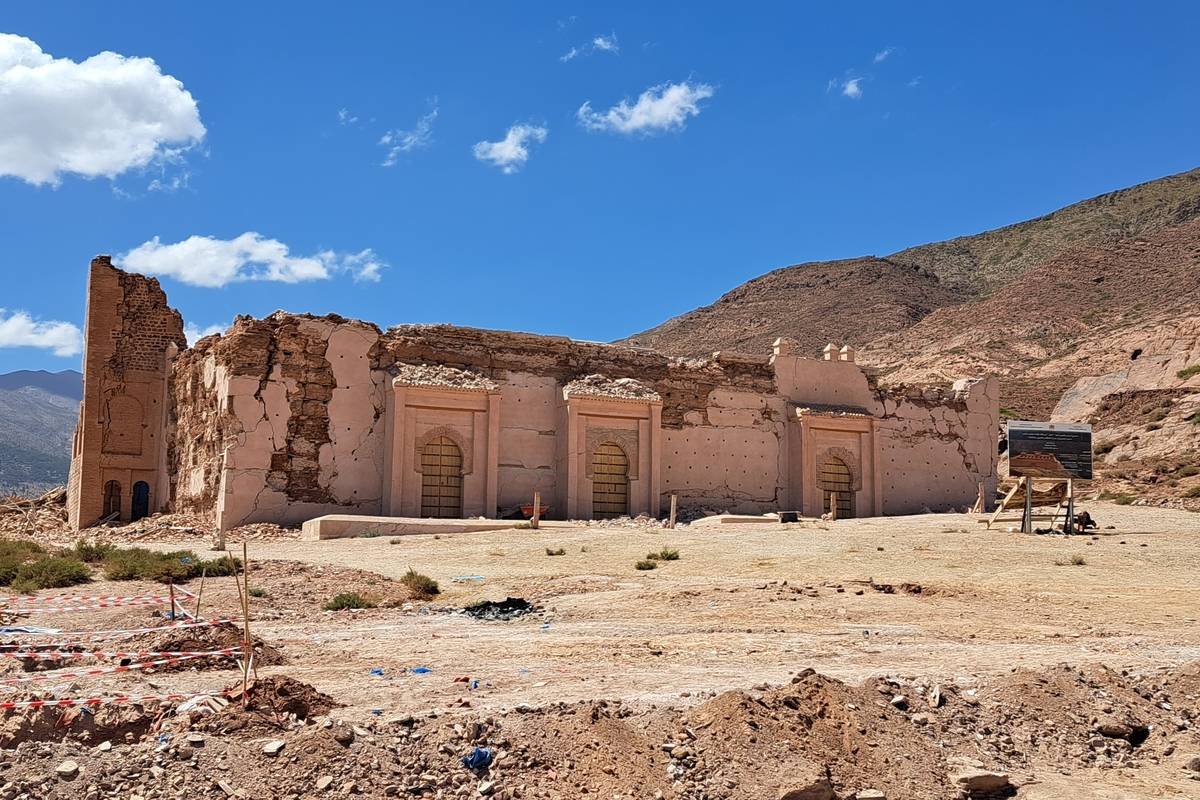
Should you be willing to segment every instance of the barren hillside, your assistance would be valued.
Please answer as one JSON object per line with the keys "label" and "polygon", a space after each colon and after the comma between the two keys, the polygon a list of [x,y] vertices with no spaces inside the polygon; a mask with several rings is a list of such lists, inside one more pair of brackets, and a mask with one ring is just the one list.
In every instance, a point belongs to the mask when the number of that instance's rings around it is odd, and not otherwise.
{"label": "barren hillside", "polygon": [[1041,217],[983,233],[910,248],[884,258],[864,257],[839,261],[806,263],[779,269],[738,286],[712,304],[686,313],[623,341],[680,355],[698,355],[720,349],[760,350],[775,337],[786,334],[815,352],[829,340],[864,345],[880,336],[910,327],[934,310],[985,296],[998,290],[1028,270],[1074,250],[1104,246],[1122,240],[1144,238],[1200,217],[1200,168],[1080,202]]}

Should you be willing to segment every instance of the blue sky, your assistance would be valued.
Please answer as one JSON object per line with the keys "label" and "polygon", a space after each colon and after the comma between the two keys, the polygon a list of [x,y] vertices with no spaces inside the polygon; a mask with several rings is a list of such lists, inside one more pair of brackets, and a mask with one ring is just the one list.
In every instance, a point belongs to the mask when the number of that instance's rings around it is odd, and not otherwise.
{"label": "blue sky", "polygon": [[[439,4],[79,3],[6,4],[0,15],[0,47],[0,239],[4,244],[0,369],[77,367],[70,326],[83,323],[86,264],[95,253],[111,253],[161,277],[171,301],[197,329],[227,325],[237,313],[335,312],[380,323],[444,322],[612,340],[708,302],[744,280],[785,264],[895,250],[1014,222],[1099,193],[1198,166],[1200,6],[1190,3],[821,4],[587,3]],[[103,50],[120,56],[88,61]]]}

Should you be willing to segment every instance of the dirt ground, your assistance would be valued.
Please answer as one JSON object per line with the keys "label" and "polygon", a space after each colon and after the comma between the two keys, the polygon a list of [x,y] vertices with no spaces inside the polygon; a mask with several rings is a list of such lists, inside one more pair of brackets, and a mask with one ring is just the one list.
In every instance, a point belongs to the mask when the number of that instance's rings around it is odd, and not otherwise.
{"label": "dirt ground", "polygon": [[[1088,506],[1102,529],[1070,538],[985,529],[974,516],[945,514],[826,523],[693,525],[671,531],[633,527],[250,543],[253,630],[278,656],[259,673],[298,680],[337,701],[328,718],[374,734],[401,719],[430,720],[429,745],[449,735],[455,762],[463,747],[453,732],[471,720],[518,753],[517,782],[495,787],[452,779],[430,796],[562,797],[786,797],[780,770],[793,757],[834,767],[839,799],[869,788],[888,789],[887,798],[954,797],[946,768],[957,757],[1012,774],[1021,798],[1190,798],[1200,796],[1200,773],[1185,766],[1200,750],[1200,516],[1188,512],[1093,503]],[[239,672],[219,663],[158,674],[107,676],[87,683],[88,689],[198,691],[236,684]],[[522,596],[539,610],[508,621],[483,621],[460,613],[467,604]],[[102,619],[65,614],[53,620],[59,627],[123,626],[152,618],[146,609],[115,609]],[[1151,731],[1141,747],[1094,734],[1103,718],[1124,714],[1125,722]],[[208,580],[203,597],[206,617],[235,611],[233,581]],[[438,580],[443,592],[428,601],[414,600],[397,580],[411,567]],[[381,600],[380,608],[325,613],[322,602],[350,588]],[[663,731],[683,731],[702,755],[700,765],[661,751]],[[86,594],[136,594],[155,585],[99,582],[80,588]],[[679,550],[680,558],[640,572],[633,563],[666,546]],[[313,789],[298,778],[294,787],[259,784],[259,793],[304,797]],[[770,732],[798,708],[809,738],[794,742],[797,724]],[[586,766],[587,751],[625,753],[616,764]],[[767,766],[721,778],[719,760]],[[840,715],[823,756],[815,755],[821,727]],[[204,548],[194,538],[150,546]],[[422,791],[401,781],[381,796]],[[945,698],[943,706],[925,700],[935,686]],[[348,791],[376,797],[369,781]],[[398,753],[415,741],[401,737],[390,746]],[[429,748],[411,756],[419,773]],[[893,695],[905,696],[904,709],[888,704]]]}

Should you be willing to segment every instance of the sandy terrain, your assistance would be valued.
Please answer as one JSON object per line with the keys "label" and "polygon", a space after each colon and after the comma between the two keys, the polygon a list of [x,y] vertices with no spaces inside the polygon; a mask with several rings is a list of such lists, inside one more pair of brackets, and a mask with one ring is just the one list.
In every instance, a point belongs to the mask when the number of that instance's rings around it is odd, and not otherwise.
{"label": "sandy terrain", "polygon": [[[671,531],[629,526],[305,542],[251,542],[251,583],[266,594],[254,599],[255,632],[281,654],[283,663],[260,671],[304,681],[343,705],[332,716],[368,728],[401,716],[503,720],[517,740],[569,718],[511,712],[575,703],[611,702],[648,732],[739,698],[781,692],[806,667],[857,688],[817,687],[849,709],[877,705],[884,678],[911,696],[940,683],[954,698],[918,739],[923,750],[905,753],[911,711],[876,720],[884,746],[912,768],[875,785],[924,787],[920,765],[937,763],[937,747],[1007,768],[1022,785],[1020,798],[1183,798],[1200,796],[1200,784],[1182,764],[1200,751],[1195,731],[1175,734],[1169,715],[1151,726],[1162,741],[1142,754],[1067,762],[1067,750],[1046,750],[1037,715],[1069,716],[1072,707],[1128,694],[1132,702],[1159,702],[1155,680],[1176,681],[1169,710],[1136,713],[1200,714],[1195,663],[1200,661],[1200,516],[1181,511],[1089,504],[1103,528],[1086,537],[1034,536],[986,528],[967,515],[935,515],[821,523],[690,526]],[[226,668],[105,677],[87,684],[102,689],[212,690],[235,682],[236,671]],[[778,790],[755,791],[746,772],[722,783],[696,766],[717,787],[661,783],[667,797],[769,797]],[[541,610],[510,621],[480,621],[457,612],[468,603],[511,596],[527,598]],[[410,566],[437,579],[443,592],[430,602],[406,602],[407,593],[396,581]],[[62,628],[133,624],[150,618],[145,609],[113,610],[106,619],[61,614],[54,622]],[[320,611],[323,600],[347,588],[377,596],[392,607],[336,612]],[[234,610],[232,579],[207,582],[205,615]],[[577,792],[631,780],[618,768],[579,769]],[[635,571],[633,562],[662,547],[677,548],[682,556],[651,571]],[[134,594],[154,585],[98,582],[83,588],[87,594]],[[1007,714],[1030,689],[1053,687],[1020,714]],[[571,797],[572,790],[526,788],[512,797]],[[1024,755],[989,749],[1007,734]],[[1062,739],[1087,751],[1087,713],[1081,732]],[[1102,665],[1117,671],[1109,678],[1083,678]],[[1057,678],[1064,663],[1079,671],[1079,678]],[[265,781],[264,773],[246,769],[242,781]],[[664,778],[647,754],[647,777]],[[603,751],[640,753],[628,742]],[[1144,683],[1120,685],[1122,669]],[[982,701],[977,712],[960,701],[970,695]],[[592,738],[594,727],[561,735]],[[753,764],[765,756],[748,752],[740,763]],[[737,713],[722,715],[736,733]],[[178,543],[204,551],[195,539]]]}

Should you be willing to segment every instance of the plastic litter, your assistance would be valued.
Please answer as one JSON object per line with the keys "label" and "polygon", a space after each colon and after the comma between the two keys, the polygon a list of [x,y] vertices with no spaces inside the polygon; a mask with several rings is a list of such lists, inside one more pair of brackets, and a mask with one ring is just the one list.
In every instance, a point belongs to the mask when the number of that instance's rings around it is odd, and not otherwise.
{"label": "plastic litter", "polygon": [[433,671],[431,668],[424,666],[419,666],[408,669],[408,672],[416,674],[425,674],[430,673]]}
{"label": "plastic litter", "polygon": [[478,575],[464,575],[460,576],[452,577],[451,581],[455,583],[478,582],[482,582],[485,580],[484,576]]}
{"label": "plastic litter", "polygon": [[469,756],[465,756],[460,759],[464,766],[472,770],[478,770],[487,767],[493,761],[493,753],[490,748],[482,747],[475,747]]}
{"label": "plastic litter", "polygon": [[384,669],[379,667],[370,669],[369,675],[374,676],[380,677],[384,676]]}

